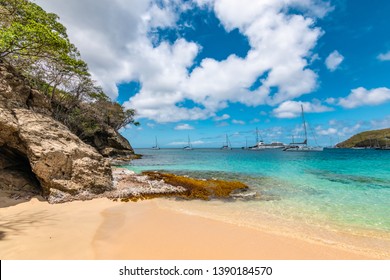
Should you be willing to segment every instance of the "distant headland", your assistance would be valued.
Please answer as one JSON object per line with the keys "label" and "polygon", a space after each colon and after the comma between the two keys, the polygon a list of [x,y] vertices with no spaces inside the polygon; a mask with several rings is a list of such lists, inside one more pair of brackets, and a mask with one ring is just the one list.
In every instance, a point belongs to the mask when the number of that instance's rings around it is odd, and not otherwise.
{"label": "distant headland", "polygon": [[371,148],[384,149],[390,146],[390,127],[385,129],[377,130],[373,130],[361,132],[340,143],[336,145],[338,148]]}

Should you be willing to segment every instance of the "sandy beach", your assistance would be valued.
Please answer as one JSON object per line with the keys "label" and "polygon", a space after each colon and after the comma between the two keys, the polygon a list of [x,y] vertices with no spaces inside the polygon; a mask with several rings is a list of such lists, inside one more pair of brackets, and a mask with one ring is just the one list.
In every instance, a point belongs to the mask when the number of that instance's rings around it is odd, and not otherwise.
{"label": "sandy beach", "polygon": [[170,260],[177,259],[197,260],[208,259],[270,259],[274,260],[281,259],[369,259],[368,256],[324,244],[315,244],[302,240],[265,232],[209,219],[185,214],[158,206],[160,199],[126,203],[112,201],[104,198],[87,201],[78,201],[52,205],[33,197],[30,201],[14,205],[14,200],[7,203],[3,197],[2,205],[12,205],[0,208],[0,259],[41,259],[45,260],[56,259],[166,259]]}

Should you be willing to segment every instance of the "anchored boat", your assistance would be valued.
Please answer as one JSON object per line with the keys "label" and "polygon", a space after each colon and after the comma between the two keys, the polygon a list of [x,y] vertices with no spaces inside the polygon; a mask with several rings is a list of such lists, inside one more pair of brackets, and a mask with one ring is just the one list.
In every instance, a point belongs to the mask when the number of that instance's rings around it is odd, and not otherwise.
{"label": "anchored boat", "polygon": [[308,146],[307,141],[308,143],[307,134],[307,128],[305,119],[304,114],[303,106],[301,103],[301,114],[304,131],[304,134],[305,138],[303,142],[296,142],[294,141],[284,148],[283,151],[294,152],[316,152],[323,151],[323,147],[318,146],[312,147],[314,146]]}

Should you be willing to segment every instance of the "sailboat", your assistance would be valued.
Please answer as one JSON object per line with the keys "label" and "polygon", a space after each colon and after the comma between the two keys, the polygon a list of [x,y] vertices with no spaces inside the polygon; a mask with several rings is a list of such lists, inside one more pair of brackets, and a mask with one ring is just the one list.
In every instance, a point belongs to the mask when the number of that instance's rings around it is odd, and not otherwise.
{"label": "sailboat", "polygon": [[301,112],[302,120],[305,136],[305,138],[303,142],[295,142],[293,139],[293,142],[289,144],[286,148],[283,149],[283,151],[310,152],[316,152],[323,151],[323,147],[316,147],[308,146],[307,143],[307,129],[306,122],[304,117],[304,113],[303,106],[301,103]]}
{"label": "sailboat", "polygon": [[193,148],[190,141],[190,137],[188,135],[188,145],[183,148],[185,150],[193,150]]}
{"label": "sailboat", "polygon": [[226,133],[226,144],[221,147],[222,150],[230,150],[232,149],[231,144],[228,138],[228,136]]}
{"label": "sailboat", "polygon": [[243,147],[241,147],[241,149],[246,150],[248,150],[248,140],[246,136],[245,146]]}
{"label": "sailboat", "polygon": [[155,137],[155,146],[152,147],[152,150],[159,150],[160,148],[157,141],[157,137]]}

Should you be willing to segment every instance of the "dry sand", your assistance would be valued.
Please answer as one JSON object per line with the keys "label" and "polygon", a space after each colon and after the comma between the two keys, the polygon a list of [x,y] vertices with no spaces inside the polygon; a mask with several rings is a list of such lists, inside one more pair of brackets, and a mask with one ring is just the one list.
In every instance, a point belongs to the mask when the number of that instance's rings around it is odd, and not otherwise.
{"label": "dry sand", "polygon": [[[131,203],[114,202],[103,198],[90,201],[79,201],[62,204],[51,205],[34,197],[31,201],[0,208],[0,259],[148,259],[306,259],[368,259],[367,256],[337,248],[331,245],[315,244],[301,240],[264,232],[195,216],[183,214],[172,210],[159,207],[159,200],[154,200]],[[2,203],[6,205],[3,198]]]}

